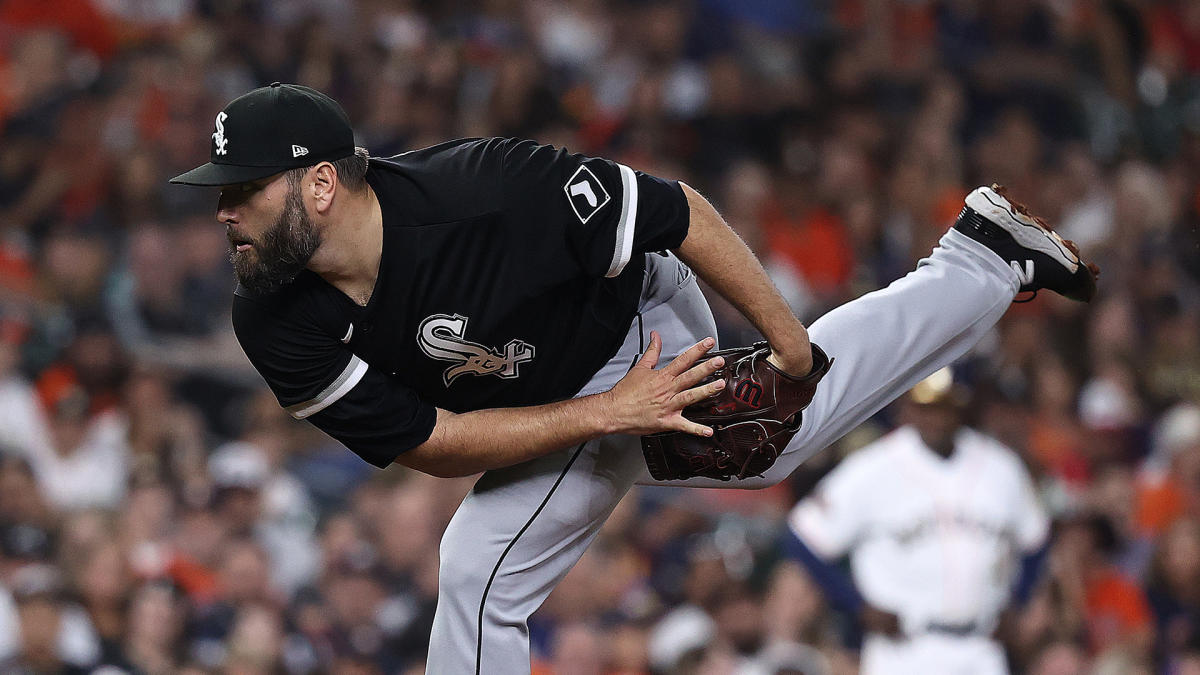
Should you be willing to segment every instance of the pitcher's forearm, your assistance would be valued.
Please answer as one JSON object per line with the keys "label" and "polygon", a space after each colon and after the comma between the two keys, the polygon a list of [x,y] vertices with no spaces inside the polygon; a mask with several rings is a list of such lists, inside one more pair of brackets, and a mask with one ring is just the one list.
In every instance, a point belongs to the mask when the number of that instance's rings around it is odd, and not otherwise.
{"label": "pitcher's forearm", "polygon": [[662,337],[655,331],[651,331],[649,346],[635,365],[607,392],[531,407],[495,408],[457,414],[439,409],[433,432],[424,443],[398,456],[396,462],[438,477],[462,476],[518,464],[601,436],[618,433],[641,435],[665,431],[680,431],[700,435],[712,435],[712,429],[683,418],[682,409],[714,394],[724,386],[723,380],[701,383],[724,363],[720,356],[700,361],[715,342],[711,337],[700,340],[661,369],[655,369],[662,350]]}
{"label": "pitcher's forearm", "polygon": [[793,313],[751,250],[705,199],[689,186],[681,184],[689,203],[690,221],[687,237],[675,252],[703,280],[745,316],[769,342],[774,353],[785,360],[788,371],[802,369],[799,374],[806,374],[811,366],[811,350],[806,329]]}
{"label": "pitcher's forearm", "polygon": [[439,409],[433,434],[425,443],[399,456],[396,461],[406,466],[440,477],[464,476],[517,464],[605,435],[612,426],[603,419],[600,394],[531,407],[487,409],[458,414]]}

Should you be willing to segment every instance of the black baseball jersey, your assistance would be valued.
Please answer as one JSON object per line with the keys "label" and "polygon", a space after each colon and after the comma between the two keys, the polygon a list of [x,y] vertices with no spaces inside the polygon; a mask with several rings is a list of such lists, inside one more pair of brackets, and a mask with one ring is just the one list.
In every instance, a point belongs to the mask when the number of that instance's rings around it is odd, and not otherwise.
{"label": "black baseball jersey", "polygon": [[633,320],[641,292],[646,253],[678,247],[687,233],[689,209],[680,186],[614,163],[516,139],[468,139],[371,161],[367,179],[379,199],[383,216],[383,251],[376,286],[365,308],[308,270],[277,293],[255,297],[239,287],[233,302],[233,324],[244,351],[286,409],[295,417],[308,420],[373,464],[385,467],[400,453],[423,443],[433,431],[436,406],[455,412],[546,403],[572,397],[618,349]]}

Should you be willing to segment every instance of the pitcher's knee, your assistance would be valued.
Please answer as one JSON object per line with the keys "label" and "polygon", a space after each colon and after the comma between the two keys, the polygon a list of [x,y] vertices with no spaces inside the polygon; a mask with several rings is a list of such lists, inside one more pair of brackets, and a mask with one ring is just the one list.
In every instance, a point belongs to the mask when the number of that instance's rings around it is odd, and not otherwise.
{"label": "pitcher's knee", "polygon": [[487,584],[491,570],[491,565],[482,563],[477,549],[471,553],[466,546],[456,546],[443,541],[440,551],[439,574],[439,588],[441,594],[452,593],[456,594],[468,592],[479,598]]}
{"label": "pitcher's knee", "polygon": [[497,569],[496,560],[480,554],[478,547],[470,554],[460,548],[443,546],[439,570],[439,602],[448,602],[460,606],[474,614],[486,607],[485,621],[492,623],[522,623],[529,613],[523,610],[524,601],[530,593],[530,589],[520,582],[520,578]]}

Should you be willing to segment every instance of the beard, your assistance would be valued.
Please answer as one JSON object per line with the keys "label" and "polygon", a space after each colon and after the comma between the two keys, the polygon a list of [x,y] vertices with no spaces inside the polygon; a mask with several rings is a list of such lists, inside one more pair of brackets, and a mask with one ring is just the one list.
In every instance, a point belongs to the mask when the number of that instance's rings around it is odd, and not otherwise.
{"label": "beard", "polygon": [[305,210],[298,185],[291,185],[285,199],[284,208],[270,229],[256,241],[251,241],[252,249],[238,252],[232,238],[230,258],[233,265],[236,278],[241,285],[256,295],[270,294],[290,283],[304,270],[321,243],[320,233]]}

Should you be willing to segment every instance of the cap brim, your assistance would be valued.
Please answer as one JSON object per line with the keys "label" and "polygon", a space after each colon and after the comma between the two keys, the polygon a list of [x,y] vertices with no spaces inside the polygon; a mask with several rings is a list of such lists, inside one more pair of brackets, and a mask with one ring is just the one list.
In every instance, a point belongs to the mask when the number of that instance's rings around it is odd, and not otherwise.
{"label": "cap brim", "polygon": [[170,179],[169,183],[186,185],[212,187],[217,186],[236,185],[260,179],[285,171],[288,167],[277,167],[243,166],[223,164],[215,164],[210,162]]}

